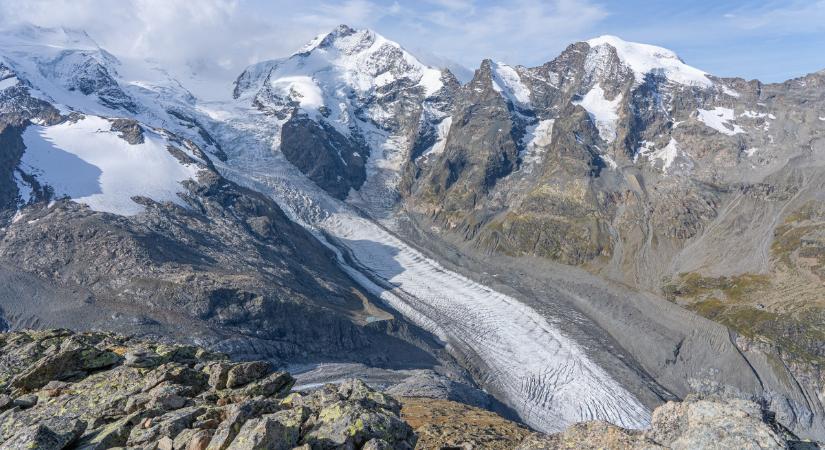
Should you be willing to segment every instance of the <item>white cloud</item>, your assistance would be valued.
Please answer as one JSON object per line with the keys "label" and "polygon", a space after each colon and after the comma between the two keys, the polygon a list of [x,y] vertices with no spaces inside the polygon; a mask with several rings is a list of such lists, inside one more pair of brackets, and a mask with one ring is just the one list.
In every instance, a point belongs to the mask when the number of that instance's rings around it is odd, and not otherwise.
{"label": "white cloud", "polygon": [[778,7],[771,4],[759,7],[747,6],[739,8],[724,15],[729,23],[743,30],[754,31],[760,31],[771,30],[775,32],[791,32],[795,33],[806,32],[820,32],[825,30],[825,0],[809,1],[800,1],[788,1]]}
{"label": "white cloud", "polygon": [[423,48],[475,68],[483,57],[487,57],[514,62],[537,62],[536,58],[549,59],[574,37],[603,18],[607,13],[589,0],[515,0],[505,5],[474,0],[428,0],[416,3],[381,0],[323,0],[312,2],[245,0],[64,0],[38,1],[0,0],[0,20],[3,24],[29,22],[42,26],[61,26],[84,29],[106,49],[117,55],[156,59],[166,64],[175,64],[202,69],[207,66],[222,70],[238,72],[251,62],[288,55],[314,36],[342,23],[370,27],[412,48]]}

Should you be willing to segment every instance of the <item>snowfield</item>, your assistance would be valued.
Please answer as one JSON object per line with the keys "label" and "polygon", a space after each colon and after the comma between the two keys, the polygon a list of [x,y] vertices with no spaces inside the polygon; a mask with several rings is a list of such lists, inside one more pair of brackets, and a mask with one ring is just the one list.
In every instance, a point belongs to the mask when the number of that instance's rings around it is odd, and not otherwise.
{"label": "snowfield", "polygon": [[[108,120],[92,115],[76,122],[65,122],[51,127],[32,125],[25,130],[23,138],[26,149],[21,160],[21,170],[37,179],[39,183],[51,186],[57,198],[66,197],[89,206],[93,210],[128,216],[142,212],[144,207],[132,200],[132,196],[144,196],[159,202],[168,201],[184,205],[177,193],[183,191],[182,181],[196,177],[199,170],[196,164],[185,165],[167,151],[169,143],[161,136],[152,132],[144,131],[145,143],[132,145],[110,130],[112,125]],[[18,178],[18,185],[25,201],[30,196],[31,188]]]}

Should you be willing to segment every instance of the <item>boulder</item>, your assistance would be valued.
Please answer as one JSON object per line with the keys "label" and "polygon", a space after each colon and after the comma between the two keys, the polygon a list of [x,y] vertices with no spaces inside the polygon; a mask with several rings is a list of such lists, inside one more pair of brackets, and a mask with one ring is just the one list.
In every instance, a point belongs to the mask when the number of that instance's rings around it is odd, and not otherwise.
{"label": "boulder", "polygon": [[127,350],[124,356],[124,364],[130,367],[141,368],[150,368],[155,367],[161,364],[162,358],[154,352],[148,349],[137,348]]}
{"label": "boulder", "polygon": [[354,446],[359,447],[372,439],[380,439],[390,443],[397,449],[414,448],[416,439],[411,427],[390,411],[382,409],[369,409],[358,403],[339,401],[323,408],[307,422],[309,430],[303,440],[314,447],[329,448],[337,446]]}
{"label": "boulder", "polygon": [[279,371],[271,374],[262,379],[249,384],[243,390],[244,395],[251,397],[259,396],[263,396],[267,397],[284,393],[288,393],[291,388],[294,384],[295,380],[289,373],[283,371]]}
{"label": "boulder", "polygon": [[293,410],[287,410],[263,416],[246,422],[241,430],[228,448],[232,450],[289,450],[296,446],[300,438],[300,429],[309,412],[302,408],[297,408]]}
{"label": "boulder", "polygon": [[234,365],[227,373],[226,388],[237,388],[262,378],[270,372],[272,368],[270,363],[266,361],[255,361],[251,362],[247,362]]}
{"label": "boulder", "polygon": [[712,400],[708,399],[698,400],[689,399],[683,402],[669,402],[655,410],[653,414],[651,428],[647,435],[652,440],[666,447],[677,449],[708,448],[722,448],[781,449],[786,447],[784,438],[764,420],[763,409],[755,403],[742,399]]}
{"label": "boulder", "polygon": [[51,418],[18,430],[12,438],[2,443],[0,447],[6,450],[58,450],[66,448],[81,436],[86,425],[81,421],[74,419]]}

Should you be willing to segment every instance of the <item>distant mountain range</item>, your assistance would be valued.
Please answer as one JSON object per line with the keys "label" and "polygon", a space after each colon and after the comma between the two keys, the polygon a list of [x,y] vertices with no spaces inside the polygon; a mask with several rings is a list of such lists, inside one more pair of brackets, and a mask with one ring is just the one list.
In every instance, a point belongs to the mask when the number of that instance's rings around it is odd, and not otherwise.
{"label": "distant mountain range", "polygon": [[0,328],[55,327],[110,330],[196,343],[243,358],[265,358],[310,369],[305,377],[333,377],[350,370],[399,392],[434,395],[498,410],[545,432],[582,420],[601,419],[629,428],[645,428],[655,405],[694,392],[724,392],[762,401],[777,413],[777,420],[803,437],[825,438],[823,403],[825,337],[825,71],[777,84],[717,77],[685,64],[673,51],[605,36],[569,45],[555,60],[531,69],[484,60],[470,77],[432,66],[377,33],[341,25],[285,58],[257,63],[243,71],[221,101],[198,98],[160,66],[110,54],[81,31],[21,26],[0,34]]}

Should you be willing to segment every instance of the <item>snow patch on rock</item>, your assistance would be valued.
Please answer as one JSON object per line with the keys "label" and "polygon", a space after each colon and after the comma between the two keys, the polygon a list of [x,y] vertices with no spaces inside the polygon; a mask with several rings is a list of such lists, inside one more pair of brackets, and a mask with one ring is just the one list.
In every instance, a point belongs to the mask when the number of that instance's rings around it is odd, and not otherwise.
{"label": "snow patch on rock", "polygon": [[618,111],[622,98],[621,94],[617,95],[613,100],[608,100],[605,96],[604,91],[597,82],[581,100],[573,101],[573,104],[582,106],[587,111],[597,128],[602,139],[609,143],[615,140],[617,133],[616,126],[618,118]]}
{"label": "snow patch on rock", "polygon": [[679,170],[689,170],[693,168],[693,162],[688,154],[684,152],[674,138],[670,138],[668,144],[662,148],[657,150],[653,142],[645,141],[640,142],[640,147],[638,148],[634,157],[634,162],[638,161],[639,157],[646,157],[649,161],[653,162],[657,161],[661,163],[661,172],[669,174]]}
{"label": "snow patch on rock", "polygon": [[17,77],[11,77],[1,80],[0,81],[0,91],[2,91],[17,85],[19,81]]}
{"label": "snow patch on rock", "polygon": [[736,91],[724,85],[721,85],[721,89],[723,93],[727,95],[735,98],[739,98],[740,94]]}
{"label": "snow patch on rock", "polygon": [[600,157],[602,160],[609,168],[614,170],[618,168],[618,165],[611,155],[605,154],[600,154]]}
{"label": "snow patch on rock", "polygon": [[513,67],[502,63],[496,63],[492,66],[493,84],[493,89],[501,94],[517,106],[525,108],[529,108],[531,103],[529,89],[523,84],[519,75]]}
{"label": "snow patch on rock", "polygon": [[740,117],[755,118],[767,118],[772,119],[772,120],[776,118],[773,114],[769,113],[758,112],[754,111],[747,110],[740,114]]}
{"label": "snow patch on rock", "polygon": [[698,120],[705,124],[707,126],[719,132],[730,136],[744,132],[743,129],[734,123],[731,123],[735,118],[733,109],[721,107],[716,107],[712,110],[698,109]]}
{"label": "snow patch on rock", "polygon": [[433,145],[423,152],[419,158],[428,157],[442,153],[446,145],[446,141],[452,124],[452,116],[447,116],[436,126],[436,141]]}
{"label": "snow patch on rock", "polygon": [[662,165],[661,170],[665,173],[673,173],[678,169],[685,170],[689,170],[693,167],[693,163],[689,156],[683,151],[676,140],[671,138],[668,144],[663,148],[650,154],[651,159],[661,161]]}
{"label": "snow patch on rock", "polygon": [[523,141],[525,143],[522,152],[522,170],[526,173],[530,173],[535,165],[539,163],[548,147],[552,141],[552,135],[554,119],[541,120],[535,124],[528,126]]}
{"label": "snow patch on rock", "polygon": [[271,85],[275,91],[286,97],[296,100],[300,107],[306,110],[317,111],[320,107],[324,106],[324,98],[321,90],[311,77],[304,76],[285,76],[287,77],[278,78],[271,81]]}
{"label": "snow patch on rock", "polygon": [[181,181],[195,178],[200,170],[197,164],[183,164],[166,149],[169,143],[163,136],[149,131],[144,131],[144,144],[131,145],[111,130],[111,123],[106,119],[95,116],[88,116],[76,122],[66,122],[49,127],[36,125],[28,127],[22,135],[26,149],[21,159],[20,169],[33,176],[41,183],[52,187],[57,198],[66,197],[89,206],[92,210],[128,216],[142,212],[144,207],[131,199],[135,196],[148,197],[157,202],[172,202],[180,205],[184,204],[178,193],[184,190]]}

